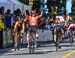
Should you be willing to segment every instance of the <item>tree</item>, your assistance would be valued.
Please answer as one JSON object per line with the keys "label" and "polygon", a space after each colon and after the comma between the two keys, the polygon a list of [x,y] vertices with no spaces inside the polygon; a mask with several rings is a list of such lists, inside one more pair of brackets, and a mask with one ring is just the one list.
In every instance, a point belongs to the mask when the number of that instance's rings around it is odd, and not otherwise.
{"label": "tree", "polygon": [[72,15],[75,15],[75,0],[72,0],[72,9],[71,7],[72,11]]}
{"label": "tree", "polygon": [[29,5],[29,0],[18,0],[21,2],[25,4]]}

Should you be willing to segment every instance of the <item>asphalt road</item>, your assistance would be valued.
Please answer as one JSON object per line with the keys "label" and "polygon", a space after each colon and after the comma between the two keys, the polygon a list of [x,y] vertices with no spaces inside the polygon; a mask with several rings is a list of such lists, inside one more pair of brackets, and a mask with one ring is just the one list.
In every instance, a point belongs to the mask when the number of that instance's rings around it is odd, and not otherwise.
{"label": "asphalt road", "polygon": [[72,46],[70,43],[62,43],[61,46],[62,44],[62,48],[58,50],[58,53],[56,50],[56,46],[55,48],[54,44],[41,44],[40,47],[36,48],[35,50],[35,54],[29,54],[28,50],[29,49],[25,47],[24,49],[24,47],[20,48],[19,52],[18,50],[16,51],[15,52],[13,48],[8,48],[0,50],[0,58],[75,58],[75,49],[74,51],[75,47],[75,43],[74,42]]}
{"label": "asphalt road", "polygon": [[[51,43],[39,43],[39,47],[35,49],[35,54],[29,54],[28,48],[26,48],[26,45],[22,45],[19,51],[18,50],[16,51],[15,52],[13,46],[12,48],[0,49],[0,58],[75,58],[75,43],[71,44],[73,45],[70,44],[68,39],[65,39],[63,42],[62,44],[61,42],[62,48],[58,50],[58,51],[57,53],[56,48],[54,44],[54,43],[49,42]],[[51,34],[47,34],[50,33],[48,31],[41,35],[42,37],[39,38],[43,38],[39,41],[51,40],[52,40]],[[49,35],[50,35],[50,36],[49,37]],[[50,39],[49,40],[49,38],[50,38]],[[43,40],[43,39],[44,39],[45,40]]]}

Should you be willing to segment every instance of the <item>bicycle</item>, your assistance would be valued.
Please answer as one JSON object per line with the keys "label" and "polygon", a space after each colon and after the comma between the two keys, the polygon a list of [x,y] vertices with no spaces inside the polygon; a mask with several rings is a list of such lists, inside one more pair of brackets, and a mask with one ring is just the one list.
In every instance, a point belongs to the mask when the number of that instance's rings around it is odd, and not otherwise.
{"label": "bicycle", "polygon": [[69,32],[69,37],[68,38],[70,39],[70,43],[73,44],[75,36],[75,30],[74,32],[73,30]]}
{"label": "bicycle", "polygon": [[20,32],[18,33],[19,32],[15,33],[14,34],[14,46],[15,52],[17,48],[19,51],[20,47],[19,49],[20,43]]}
{"label": "bicycle", "polygon": [[56,50],[57,52],[60,46],[59,43],[60,45],[59,37],[59,33],[57,33],[56,36],[56,44],[55,42],[56,46]]}
{"label": "bicycle", "polygon": [[35,46],[34,48],[35,42],[35,32],[31,31],[30,34],[30,43],[29,52],[30,54],[34,54]]}
{"label": "bicycle", "polygon": [[55,28],[54,32],[54,36],[55,40],[54,38],[55,41],[56,51],[58,51],[58,49],[61,49],[60,43],[60,39],[62,42],[61,38],[62,40],[63,34],[60,30],[56,30]]}

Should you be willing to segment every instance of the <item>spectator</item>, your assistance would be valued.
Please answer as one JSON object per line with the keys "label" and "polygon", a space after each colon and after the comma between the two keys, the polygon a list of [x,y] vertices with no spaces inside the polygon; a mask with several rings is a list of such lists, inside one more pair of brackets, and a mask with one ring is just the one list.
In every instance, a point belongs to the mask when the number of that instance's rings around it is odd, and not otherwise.
{"label": "spectator", "polygon": [[4,13],[1,7],[0,9],[0,30],[3,30],[5,27],[3,20],[4,16],[3,13]]}
{"label": "spectator", "polygon": [[3,48],[3,29],[5,29],[5,26],[3,20],[4,14],[3,16],[4,12],[1,7],[0,9],[0,48]]}
{"label": "spectator", "polygon": [[16,16],[20,16],[21,14],[21,10],[20,9],[16,9],[15,14]]}
{"label": "spectator", "polygon": [[2,5],[1,10],[2,8],[2,15],[4,15],[4,9],[5,9]]}
{"label": "spectator", "polygon": [[11,24],[12,15],[9,13],[11,12],[10,9],[8,9],[5,15],[5,24],[7,28],[11,28],[12,25]]}

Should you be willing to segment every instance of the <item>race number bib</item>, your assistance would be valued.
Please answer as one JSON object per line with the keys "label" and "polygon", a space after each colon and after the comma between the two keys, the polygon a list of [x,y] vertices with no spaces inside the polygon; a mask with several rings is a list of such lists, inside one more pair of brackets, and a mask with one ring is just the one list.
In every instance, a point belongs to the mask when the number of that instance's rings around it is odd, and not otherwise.
{"label": "race number bib", "polygon": [[35,22],[34,24],[35,20],[35,17],[32,17],[32,25],[35,25]]}

